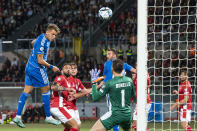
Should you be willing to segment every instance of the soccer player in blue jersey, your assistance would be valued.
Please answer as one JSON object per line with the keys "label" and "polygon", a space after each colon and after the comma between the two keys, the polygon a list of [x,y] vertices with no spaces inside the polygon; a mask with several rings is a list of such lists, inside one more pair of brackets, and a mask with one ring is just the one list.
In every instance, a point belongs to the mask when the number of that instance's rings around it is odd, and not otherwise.
{"label": "soccer player in blue jersey", "polygon": [[[112,79],[113,78],[112,69],[112,65],[113,61],[117,59],[117,53],[115,49],[108,49],[107,52],[107,60],[104,65],[104,67],[103,74],[105,78],[104,77],[104,82],[108,82],[107,81]],[[136,69],[126,63],[125,62],[123,66],[123,70],[122,74],[125,74],[125,71],[130,71],[134,73],[136,73]],[[108,110],[112,110],[109,108],[111,108],[111,104],[109,100],[109,96],[107,95],[106,95]],[[118,126],[114,126],[113,129],[115,131],[119,131],[119,126],[117,125]]]}
{"label": "soccer player in blue jersey", "polygon": [[60,30],[57,25],[53,24],[49,24],[46,30],[46,32],[38,36],[36,40],[33,43],[33,49],[29,57],[29,59],[26,65],[25,74],[25,87],[19,99],[18,104],[17,112],[16,117],[12,120],[20,127],[25,128],[25,126],[22,121],[21,118],[21,113],[22,111],[27,98],[30,94],[34,88],[40,88],[42,93],[42,100],[44,104],[44,108],[46,116],[45,122],[56,125],[60,124],[60,122],[52,118],[51,114],[50,113],[50,93],[49,88],[50,90],[47,74],[47,68],[51,69],[54,72],[58,72],[60,71],[58,67],[52,65],[47,62],[47,57],[50,46],[51,41],[53,41],[60,32]]}

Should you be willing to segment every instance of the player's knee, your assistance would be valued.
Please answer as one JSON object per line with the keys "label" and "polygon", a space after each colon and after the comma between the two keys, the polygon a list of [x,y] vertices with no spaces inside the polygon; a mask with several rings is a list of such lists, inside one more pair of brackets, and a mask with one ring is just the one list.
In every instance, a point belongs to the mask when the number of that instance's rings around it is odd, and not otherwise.
{"label": "player's knee", "polygon": [[78,130],[80,129],[80,125],[73,119],[69,122],[69,126],[70,124],[71,128],[74,128]]}
{"label": "player's knee", "polygon": [[186,123],[188,122],[182,122],[181,124],[184,129],[186,129],[188,124]]}
{"label": "player's knee", "polygon": [[30,94],[34,88],[31,86],[25,86],[24,91],[25,93]]}
{"label": "player's knee", "polygon": [[45,87],[40,88],[42,93],[45,93],[49,91],[50,87],[49,86],[45,86]]}

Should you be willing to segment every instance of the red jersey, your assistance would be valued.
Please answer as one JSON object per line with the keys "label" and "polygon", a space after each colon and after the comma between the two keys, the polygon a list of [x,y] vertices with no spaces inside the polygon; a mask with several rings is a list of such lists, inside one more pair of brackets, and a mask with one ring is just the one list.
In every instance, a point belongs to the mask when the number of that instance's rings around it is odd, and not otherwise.
{"label": "red jersey", "polygon": [[[86,89],[82,83],[79,79],[73,77],[73,76],[69,76],[71,77],[68,77],[68,80],[70,84],[69,87],[75,89],[76,90],[76,94],[77,93],[82,90],[85,89]],[[68,109],[72,109],[77,110],[76,102],[76,98],[75,100],[68,102],[67,107]]]}
{"label": "red jersey", "polygon": [[178,93],[179,97],[178,95],[178,101],[179,101],[183,100],[185,95],[189,95],[189,98],[186,104],[180,105],[179,109],[184,107],[185,108],[191,110],[192,110],[192,103],[191,105],[192,98],[192,94],[191,85],[189,81],[187,80],[186,80],[180,84],[179,87],[179,92],[178,90],[179,94]]}
{"label": "red jersey", "polygon": [[[147,84],[147,103],[150,104],[152,103],[150,95],[150,78],[148,73]],[[135,87],[136,97],[137,99],[137,75],[133,80],[134,85]]]}
{"label": "red jersey", "polygon": [[[69,94],[68,91],[53,91],[51,97],[51,101],[50,103],[51,107],[62,107],[67,105],[67,99]],[[59,75],[61,76],[57,76],[54,81],[54,82],[59,84],[63,87],[67,88],[68,87],[68,83],[67,78],[63,75]]]}

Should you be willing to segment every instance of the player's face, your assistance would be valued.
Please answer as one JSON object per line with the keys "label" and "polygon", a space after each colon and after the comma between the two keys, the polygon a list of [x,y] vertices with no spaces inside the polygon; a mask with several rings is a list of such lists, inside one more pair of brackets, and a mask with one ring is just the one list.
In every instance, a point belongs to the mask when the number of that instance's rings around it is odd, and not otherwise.
{"label": "player's face", "polygon": [[114,53],[111,51],[107,51],[107,60],[110,60],[114,58]]}
{"label": "player's face", "polygon": [[181,72],[180,78],[181,82],[184,82],[187,78],[187,74],[186,76],[185,72]]}
{"label": "player's face", "polygon": [[132,73],[132,79],[135,79],[136,78],[136,74],[134,73]]}
{"label": "player's face", "polygon": [[49,41],[53,41],[56,37],[57,36],[57,32],[54,30],[47,30],[46,33],[46,37]]}
{"label": "player's face", "polygon": [[62,70],[62,73],[65,74],[70,74],[71,66],[69,65],[65,65]]}
{"label": "player's face", "polygon": [[77,67],[78,66],[71,66],[70,74],[73,76],[76,76],[78,72]]}

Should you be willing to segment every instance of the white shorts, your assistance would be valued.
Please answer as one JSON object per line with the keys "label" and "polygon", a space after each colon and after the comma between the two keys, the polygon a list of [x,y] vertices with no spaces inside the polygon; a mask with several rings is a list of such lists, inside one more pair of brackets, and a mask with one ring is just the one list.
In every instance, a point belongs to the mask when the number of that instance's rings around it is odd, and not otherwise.
{"label": "white shorts", "polygon": [[186,109],[182,108],[181,107],[180,114],[180,121],[183,122],[190,122],[191,120],[191,110]]}
{"label": "white shorts", "polygon": [[51,113],[55,116],[63,123],[65,123],[74,118],[80,126],[81,123],[78,110],[68,109],[65,107],[53,107],[55,108],[51,108]]}
{"label": "white shorts", "polygon": [[[137,120],[137,104],[136,104],[133,115],[133,120]],[[151,107],[151,104],[146,104],[146,110],[145,108],[146,114],[148,117],[148,113]]]}
{"label": "white shorts", "polygon": [[65,123],[72,119],[73,118],[70,111],[65,107],[54,107],[50,109],[51,113],[56,117],[63,123]]}
{"label": "white shorts", "polygon": [[79,126],[81,123],[79,114],[78,110],[69,109],[70,113],[71,111],[71,115],[77,122]]}

